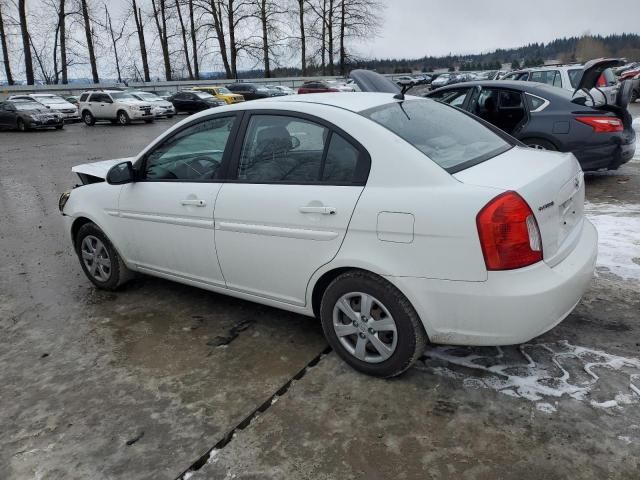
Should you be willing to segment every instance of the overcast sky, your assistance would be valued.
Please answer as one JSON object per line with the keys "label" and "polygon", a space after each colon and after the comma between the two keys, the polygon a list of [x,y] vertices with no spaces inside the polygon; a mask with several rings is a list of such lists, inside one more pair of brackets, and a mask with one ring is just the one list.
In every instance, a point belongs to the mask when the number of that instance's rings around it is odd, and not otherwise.
{"label": "overcast sky", "polygon": [[502,48],[516,47],[534,42],[547,42],[559,37],[585,34],[640,33],[640,0],[537,0],[524,2],[517,0],[449,0],[439,1],[417,0],[388,0],[381,36],[359,47],[361,56],[379,58],[397,57],[416,58],[428,55],[445,55],[449,53],[480,53]]}

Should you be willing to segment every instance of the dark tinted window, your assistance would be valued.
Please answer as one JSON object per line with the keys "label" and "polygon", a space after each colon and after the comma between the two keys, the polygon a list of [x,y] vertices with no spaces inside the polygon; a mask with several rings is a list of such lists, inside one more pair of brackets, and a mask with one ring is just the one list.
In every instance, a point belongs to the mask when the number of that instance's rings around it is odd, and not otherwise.
{"label": "dark tinted window", "polygon": [[450,172],[460,171],[468,166],[481,162],[505,151],[511,147],[506,141],[483,125],[466,114],[430,99],[422,100],[407,100],[403,102],[394,102],[362,112],[363,115],[388,129],[418,149],[434,162]]}
{"label": "dark tinted window", "polygon": [[522,95],[518,92],[506,90],[499,90],[499,108],[522,108]]}
{"label": "dark tinted window", "polygon": [[332,183],[347,183],[354,182],[359,158],[359,151],[350,143],[336,133],[332,133],[321,180]]}
{"label": "dark tinted window", "polygon": [[568,70],[568,74],[571,86],[571,87],[576,88],[581,78],[583,73],[583,69],[570,69],[572,70]]}
{"label": "dark tinted window", "polygon": [[147,158],[146,171],[146,178],[150,180],[207,180],[214,179],[221,162],[235,118],[235,116],[204,121],[189,127],[175,135],[155,149]]}
{"label": "dark tinted window", "polygon": [[309,121],[293,117],[269,115],[253,115],[249,123],[242,150],[237,179],[252,182],[300,182],[304,183],[318,181],[323,157],[325,142],[329,132],[327,128]]}
{"label": "dark tinted window", "polygon": [[80,97],[79,101],[84,102],[86,101],[89,95],[88,93],[83,93]]}

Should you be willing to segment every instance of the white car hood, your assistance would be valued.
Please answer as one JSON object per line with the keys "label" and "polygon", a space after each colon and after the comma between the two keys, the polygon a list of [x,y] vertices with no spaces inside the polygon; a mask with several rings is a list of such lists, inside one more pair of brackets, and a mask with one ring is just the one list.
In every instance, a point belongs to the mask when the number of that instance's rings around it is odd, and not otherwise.
{"label": "white car hood", "polygon": [[134,161],[136,157],[128,157],[117,159],[107,160],[79,165],[72,167],[72,172],[79,174],[84,174],[99,178],[105,179],[108,172],[113,166],[119,163],[127,161]]}

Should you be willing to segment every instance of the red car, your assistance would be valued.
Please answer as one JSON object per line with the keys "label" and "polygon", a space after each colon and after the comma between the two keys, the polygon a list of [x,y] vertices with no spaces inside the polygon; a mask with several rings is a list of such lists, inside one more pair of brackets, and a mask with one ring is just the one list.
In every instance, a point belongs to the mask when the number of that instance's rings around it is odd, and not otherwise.
{"label": "red car", "polygon": [[339,90],[322,81],[310,81],[304,83],[298,90],[298,94],[320,93],[333,92],[339,92]]}

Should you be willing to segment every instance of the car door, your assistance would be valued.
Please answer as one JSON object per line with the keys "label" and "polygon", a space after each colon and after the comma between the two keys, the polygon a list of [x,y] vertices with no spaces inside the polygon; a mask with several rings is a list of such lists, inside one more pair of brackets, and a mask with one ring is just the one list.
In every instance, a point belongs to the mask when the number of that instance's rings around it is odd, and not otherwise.
{"label": "car door", "polygon": [[14,116],[14,112],[11,111],[12,106],[7,103],[0,103],[0,127],[4,127],[4,128],[15,125],[15,120],[13,120]]}
{"label": "car door", "polygon": [[370,160],[365,150],[347,135],[323,120],[290,112],[262,111],[244,115],[244,140],[237,143],[230,169],[230,180],[221,188],[215,208],[216,244],[220,263],[228,288],[295,305],[304,305],[307,284],[313,273],[337,254],[347,230],[351,216],[368,176]]}
{"label": "car door", "polygon": [[112,101],[106,94],[100,93],[95,93],[90,96],[89,101],[92,112],[95,118],[100,119],[108,118],[107,104],[106,102],[107,100]]}
{"label": "car door", "polygon": [[223,167],[229,156],[237,128],[237,115],[227,114],[201,119],[185,126],[153,148],[135,164],[141,180],[123,186],[119,199],[118,213],[124,238],[125,257],[144,271],[195,281],[205,285],[224,286],[224,281],[219,267],[214,240],[214,207],[221,184],[220,178]]}

